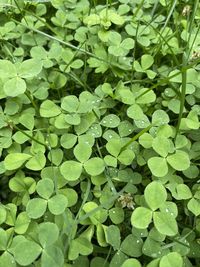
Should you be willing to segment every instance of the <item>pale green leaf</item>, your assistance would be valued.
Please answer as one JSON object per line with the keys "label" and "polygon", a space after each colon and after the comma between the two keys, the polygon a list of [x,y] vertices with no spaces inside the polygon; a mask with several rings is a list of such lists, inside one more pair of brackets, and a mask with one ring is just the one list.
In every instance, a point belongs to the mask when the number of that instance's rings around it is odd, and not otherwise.
{"label": "pale green leaf", "polygon": [[179,253],[175,252],[172,252],[168,253],[169,254],[163,256],[160,261],[159,267],[183,267],[183,259]]}
{"label": "pale green leaf", "polygon": [[176,220],[173,215],[169,214],[171,213],[163,212],[154,212],[153,217],[154,224],[156,228],[160,233],[164,235],[173,236],[177,234],[178,232],[178,228]]}
{"label": "pale green leaf", "polygon": [[61,174],[63,175],[66,180],[70,181],[74,181],[78,180],[81,174],[82,170],[82,164],[78,162],[74,161],[69,160],[71,161],[65,161],[60,167]]}
{"label": "pale green leaf", "polygon": [[135,227],[139,229],[146,229],[148,227],[152,220],[152,214],[153,214],[151,210],[147,208],[143,207],[137,207],[133,212],[131,218],[131,224]]}
{"label": "pale green leaf", "polygon": [[31,155],[23,153],[12,153],[7,155],[4,161],[4,165],[7,170],[14,170],[20,168],[26,161],[32,157]]}
{"label": "pale green leaf", "polygon": [[154,211],[164,204],[167,198],[167,192],[165,188],[160,182],[154,181],[150,183],[146,186],[144,193],[145,200],[150,208]]}
{"label": "pale green leaf", "polygon": [[168,172],[168,168],[167,163],[165,158],[157,157],[153,157],[148,160],[148,166],[150,169],[153,175],[155,175],[157,177],[161,177],[165,176]]}
{"label": "pale green leaf", "polygon": [[39,198],[34,198],[30,200],[29,200],[26,207],[26,211],[29,217],[33,219],[35,219],[39,218],[44,215],[44,214],[46,210],[47,205],[47,201],[43,199]]}
{"label": "pale green leaf", "polygon": [[104,162],[101,158],[95,157],[90,159],[84,163],[84,168],[87,173],[92,176],[95,176],[100,174],[104,171],[105,167],[105,163]]}
{"label": "pale green leaf", "polygon": [[15,97],[22,94],[26,91],[26,84],[24,80],[19,77],[13,77],[13,78],[8,80],[8,81],[5,82],[3,89],[6,95],[7,96],[11,97]]}
{"label": "pale green leaf", "polygon": [[19,265],[25,266],[29,265],[35,261],[42,251],[42,249],[38,244],[33,241],[27,240],[20,242],[14,247],[13,252],[15,259]]}
{"label": "pale green leaf", "polygon": [[178,171],[182,171],[187,169],[188,167],[189,169],[190,164],[190,160],[188,154],[186,152],[179,150],[177,150],[173,155],[169,155],[167,158],[167,162],[171,165],[171,167]]}

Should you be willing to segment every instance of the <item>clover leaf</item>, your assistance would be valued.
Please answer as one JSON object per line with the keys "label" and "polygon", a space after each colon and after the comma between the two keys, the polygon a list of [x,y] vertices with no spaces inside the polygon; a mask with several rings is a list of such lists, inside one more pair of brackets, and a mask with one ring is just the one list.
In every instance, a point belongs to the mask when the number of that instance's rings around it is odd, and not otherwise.
{"label": "clover leaf", "polygon": [[168,172],[168,167],[167,162],[165,158],[157,157],[153,157],[148,160],[148,166],[150,169],[153,175],[158,176],[156,177],[161,177],[165,176]]}
{"label": "clover leaf", "polygon": [[175,154],[170,155],[167,157],[167,161],[175,170],[182,171],[187,169],[188,167],[189,169],[190,164],[190,160],[188,154],[186,152],[179,150],[178,149],[175,153]]}
{"label": "clover leaf", "polygon": [[151,210],[147,208],[143,207],[137,207],[133,212],[131,218],[131,222],[133,226],[139,229],[146,229],[148,227],[152,220],[152,216],[153,214]]}
{"label": "clover leaf", "polygon": [[66,180],[73,181],[77,180],[80,176],[82,171],[82,164],[78,162],[74,161],[66,161],[61,165],[60,169],[61,173],[64,177]]}
{"label": "clover leaf", "polygon": [[183,266],[183,260],[180,254],[176,252],[173,252],[169,253],[161,258],[160,263],[160,267],[168,267],[172,266],[172,265],[176,267],[180,267]]}
{"label": "clover leaf", "polygon": [[31,155],[23,153],[11,153],[13,154],[8,154],[5,159],[4,164],[6,169],[9,170],[13,170],[17,169],[23,165],[26,161],[32,157]]}
{"label": "clover leaf", "polygon": [[155,181],[150,183],[149,183],[145,189],[144,194],[145,200],[150,208],[154,211],[164,204],[167,198],[167,193],[165,187],[160,183]]}
{"label": "clover leaf", "polygon": [[23,266],[29,265],[30,264],[35,261],[42,251],[42,249],[36,242],[28,240],[26,240],[21,242],[20,242],[14,247],[13,252],[15,259],[17,262],[19,264]]}
{"label": "clover leaf", "polygon": [[91,158],[87,161],[84,163],[84,168],[86,172],[90,175],[95,176],[100,174],[104,171],[105,167],[105,163],[104,162],[101,158],[96,157],[92,157],[94,158]]}
{"label": "clover leaf", "polygon": [[109,37],[110,47],[109,45],[108,52],[111,54],[115,56],[126,56],[130,50],[134,47],[134,42],[131,38],[127,38],[122,41],[121,39],[121,35],[119,33],[115,32],[110,32]]}

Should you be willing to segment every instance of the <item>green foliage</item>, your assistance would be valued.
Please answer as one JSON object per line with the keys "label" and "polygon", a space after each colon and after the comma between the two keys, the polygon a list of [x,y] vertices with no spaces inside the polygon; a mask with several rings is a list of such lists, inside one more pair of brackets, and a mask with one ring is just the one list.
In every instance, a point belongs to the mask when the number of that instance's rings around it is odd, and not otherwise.
{"label": "green foliage", "polygon": [[200,45],[199,31],[200,9],[199,1],[132,0],[106,1],[71,0],[31,1],[0,0],[0,34],[1,38],[0,55],[0,175],[0,267],[90,267],[143,267],[183,267],[200,266],[200,221],[198,217],[200,213],[199,163],[200,155],[199,129],[200,101],[199,85],[200,81],[199,67],[200,57],[199,49]]}

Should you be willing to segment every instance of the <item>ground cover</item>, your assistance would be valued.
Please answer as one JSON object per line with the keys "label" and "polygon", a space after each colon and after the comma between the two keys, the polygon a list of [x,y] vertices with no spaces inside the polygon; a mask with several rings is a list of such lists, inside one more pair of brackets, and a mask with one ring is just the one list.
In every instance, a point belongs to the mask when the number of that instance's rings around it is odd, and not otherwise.
{"label": "ground cover", "polygon": [[185,267],[200,266],[200,188],[199,184],[200,132],[199,126],[200,104],[200,5],[199,1],[145,0],[94,1],[82,0],[34,0],[30,1],[0,0],[0,156],[0,267],[16,267],[20,266],[39,267],[172,267]]}

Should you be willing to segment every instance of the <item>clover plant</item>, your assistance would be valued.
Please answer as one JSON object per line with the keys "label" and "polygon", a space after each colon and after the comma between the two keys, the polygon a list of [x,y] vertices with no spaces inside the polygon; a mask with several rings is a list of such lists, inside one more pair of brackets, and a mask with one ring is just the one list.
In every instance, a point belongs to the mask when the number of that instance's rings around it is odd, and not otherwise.
{"label": "clover plant", "polygon": [[141,267],[185,267],[200,266],[200,188],[199,184],[200,134],[200,49],[200,2],[196,0],[144,0],[94,1],[82,0],[0,0],[0,157],[0,267]]}

